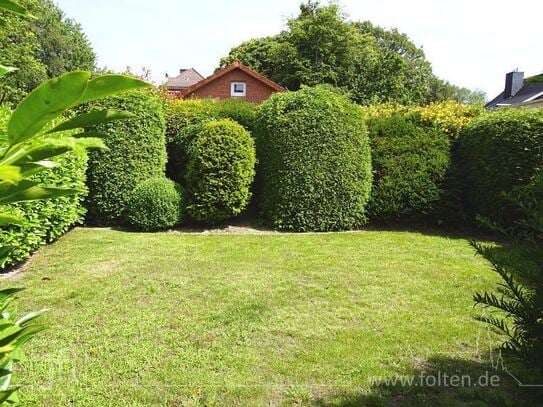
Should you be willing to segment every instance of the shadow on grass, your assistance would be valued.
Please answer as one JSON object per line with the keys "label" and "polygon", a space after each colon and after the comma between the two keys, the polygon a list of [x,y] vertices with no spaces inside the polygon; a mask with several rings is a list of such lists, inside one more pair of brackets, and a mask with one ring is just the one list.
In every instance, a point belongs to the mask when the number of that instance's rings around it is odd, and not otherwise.
{"label": "shadow on grass", "polygon": [[[343,392],[327,395],[314,401],[312,405],[318,407],[339,406],[343,407],[368,406],[489,406],[495,407],[506,406],[543,406],[543,387],[521,387],[510,374],[500,366],[494,367],[497,363],[488,360],[479,362],[445,357],[433,357],[426,361],[423,366],[411,370],[400,375],[375,379],[368,392]],[[518,377],[530,376],[532,380],[540,380],[524,371]]]}

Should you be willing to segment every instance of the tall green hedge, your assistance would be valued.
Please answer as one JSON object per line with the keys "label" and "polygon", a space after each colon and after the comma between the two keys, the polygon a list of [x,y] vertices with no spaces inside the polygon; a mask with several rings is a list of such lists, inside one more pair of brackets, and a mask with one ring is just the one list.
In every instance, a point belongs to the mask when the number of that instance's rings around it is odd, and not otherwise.
{"label": "tall green hedge", "polygon": [[278,229],[297,231],[325,231],[357,228],[366,222],[365,211],[371,188],[371,169],[370,146],[364,121],[359,109],[346,98],[327,87],[304,88],[296,92],[275,94],[259,107],[256,132],[259,182],[259,202],[265,220]]}
{"label": "tall green hedge", "polygon": [[105,108],[124,110],[135,114],[136,118],[115,122],[100,126],[96,131],[107,134],[105,142],[110,151],[92,151],[89,155],[88,179],[89,195],[86,203],[88,210],[88,221],[93,224],[106,225],[113,225],[123,223],[125,209],[127,200],[131,192],[141,181],[151,178],[163,176],[165,171],[166,156],[165,137],[165,123],[162,104],[158,95],[148,91],[136,91],[90,103],[86,108],[90,110],[107,109]]}
{"label": "tall green hedge", "polygon": [[463,183],[465,187],[465,203],[468,214],[472,216],[481,215],[488,217],[504,225],[509,225],[513,218],[505,193],[511,192],[514,188],[527,184],[537,171],[543,168],[543,109],[505,109],[488,113],[474,120],[462,133],[459,140],[459,156]]}
{"label": "tall green hedge", "polygon": [[[21,225],[12,225],[0,228],[0,247],[11,246],[12,250],[5,264],[0,264],[0,269],[16,264],[28,258],[32,252],[44,244],[52,241],[63,235],[69,228],[83,220],[85,212],[82,202],[86,193],[85,178],[87,155],[84,151],[74,151],[60,156],[55,159],[61,165],[35,175],[33,180],[40,182],[44,185],[80,189],[81,193],[71,196],[39,201],[29,201],[5,206],[26,221]],[[4,109],[0,109],[0,133],[4,131],[10,113]]]}
{"label": "tall green hedge", "polygon": [[193,128],[194,134],[188,146],[187,155],[187,165],[185,179],[189,202],[187,209],[190,216],[197,221],[212,224],[220,222],[238,215],[247,207],[251,195],[250,190],[255,174],[255,165],[256,157],[254,141],[250,133],[239,124],[229,119],[208,122]]}
{"label": "tall green hedge", "polygon": [[370,220],[385,222],[420,220],[434,214],[444,193],[444,183],[450,163],[450,141],[445,133],[435,128],[421,125],[416,115],[402,115],[397,113],[390,116],[371,119],[368,123],[372,148],[372,159],[374,174],[372,193],[369,206]]}

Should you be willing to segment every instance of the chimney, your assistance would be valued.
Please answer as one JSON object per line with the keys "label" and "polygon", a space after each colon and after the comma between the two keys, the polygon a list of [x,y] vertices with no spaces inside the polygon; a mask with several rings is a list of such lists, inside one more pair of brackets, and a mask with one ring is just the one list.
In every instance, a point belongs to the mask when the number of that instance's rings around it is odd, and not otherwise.
{"label": "chimney", "polygon": [[182,69],[184,68],[180,69],[180,74],[181,74],[186,71],[188,70],[186,69]]}
{"label": "chimney", "polygon": [[514,71],[506,74],[504,98],[510,98],[516,95],[517,92],[523,87],[524,83],[524,72]]}

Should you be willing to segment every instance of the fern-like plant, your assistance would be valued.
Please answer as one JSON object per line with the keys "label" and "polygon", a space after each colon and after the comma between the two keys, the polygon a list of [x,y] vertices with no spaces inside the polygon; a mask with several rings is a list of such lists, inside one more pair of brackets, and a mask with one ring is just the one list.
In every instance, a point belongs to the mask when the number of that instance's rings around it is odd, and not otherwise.
{"label": "fern-like plant", "polygon": [[495,293],[475,293],[474,300],[477,304],[492,311],[490,315],[482,315],[476,318],[492,326],[506,336],[502,346],[504,353],[539,369],[543,373],[543,171],[534,178],[530,184],[515,191],[510,198],[522,217],[510,228],[506,229],[484,220],[485,224],[507,236],[512,242],[507,255],[494,247],[476,242],[472,243],[478,253],[489,261],[502,280]]}

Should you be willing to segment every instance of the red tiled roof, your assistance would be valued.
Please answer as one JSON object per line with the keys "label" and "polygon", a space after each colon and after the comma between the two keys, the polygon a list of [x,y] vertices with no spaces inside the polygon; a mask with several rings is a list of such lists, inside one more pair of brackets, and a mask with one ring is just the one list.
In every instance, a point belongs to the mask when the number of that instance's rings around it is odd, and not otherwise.
{"label": "red tiled roof", "polygon": [[282,92],[286,91],[286,89],[278,84],[261,75],[249,68],[245,66],[236,60],[231,64],[220,70],[208,77],[183,90],[183,95],[187,96],[191,94],[202,87],[208,84],[230,72],[236,69],[239,69],[249,75],[273,89]]}

